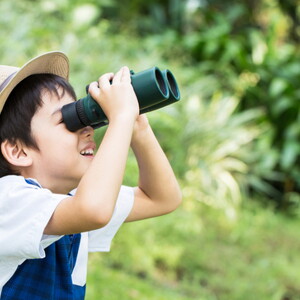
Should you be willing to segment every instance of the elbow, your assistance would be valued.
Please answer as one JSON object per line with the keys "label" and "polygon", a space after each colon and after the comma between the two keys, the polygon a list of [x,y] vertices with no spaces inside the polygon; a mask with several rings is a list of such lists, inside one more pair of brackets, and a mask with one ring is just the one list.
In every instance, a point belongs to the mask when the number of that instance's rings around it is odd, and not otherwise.
{"label": "elbow", "polygon": [[181,191],[179,191],[178,199],[177,206],[178,207],[182,204],[183,200],[183,196]]}
{"label": "elbow", "polygon": [[112,217],[109,217],[105,215],[99,214],[100,215],[96,216],[95,217],[93,220],[94,226],[93,226],[95,230],[98,229],[99,229],[106,226],[109,222],[111,218]]}
{"label": "elbow", "polygon": [[182,203],[182,193],[180,189],[179,188],[176,196],[175,196],[173,200],[174,204],[174,209],[172,210],[176,210]]}
{"label": "elbow", "polygon": [[181,205],[182,201],[182,194],[180,189],[178,189],[178,191],[174,194],[172,195],[174,196],[171,196],[167,210],[166,214],[167,213],[170,213],[174,211]]}
{"label": "elbow", "polygon": [[183,198],[181,189],[178,183],[177,182],[177,186],[174,189],[175,192],[174,197],[174,202],[175,208],[174,210],[180,206],[182,202],[182,198]]}
{"label": "elbow", "polygon": [[95,207],[91,206],[89,207],[85,207],[84,211],[81,212],[85,215],[85,223],[88,228],[88,230],[94,230],[99,229],[107,225],[110,221],[112,217],[113,211],[105,208],[103,207]]}
{"label": "elbow", "polygon": [[113,213],[113,211],[109,210],[101,209],[100,211],[99,209],[91,213],[91,220],[92,218],[94,225],[95,223],[95,229],[98,229],[103,227],[107,225],[110,221],[112,217]]}

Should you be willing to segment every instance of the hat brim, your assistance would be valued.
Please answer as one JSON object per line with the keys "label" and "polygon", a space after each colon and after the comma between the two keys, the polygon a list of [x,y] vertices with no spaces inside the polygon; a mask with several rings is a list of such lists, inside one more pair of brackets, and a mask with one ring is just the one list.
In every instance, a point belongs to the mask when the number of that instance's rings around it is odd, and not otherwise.
{"label": "hat brim", "polygon": [[56,51],[51,51],[53,52],[48,52],[32,59],[20,68],[12,77],[0,93],[0,112],[1,112],[6,101],[8,97],[11,92],[16,86],[20,82],[27,77],[34,74],[41,74],[45,73],[57,75],[62,77],[68,80],[69,72],[69,61],[67,57],[64,53]]}

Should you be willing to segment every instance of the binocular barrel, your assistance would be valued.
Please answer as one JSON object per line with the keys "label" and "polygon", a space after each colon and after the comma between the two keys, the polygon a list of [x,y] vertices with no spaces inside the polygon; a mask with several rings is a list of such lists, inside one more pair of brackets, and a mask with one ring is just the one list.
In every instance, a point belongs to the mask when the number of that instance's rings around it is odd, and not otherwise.
{"label": "binocular barrel", "polygon": [[[176,81],[171,71],[166,69],[162,71],[156,67],[151,68],[137,73],[131,72],[131,82],[139,103],[140,110],[140,114],[152,111],[173,103],[180,100],[180,92]],[[62,109],[63,120],[69,130],[73,132],[79,129],[87,126],[91,126],[94,128],[98,128],[108,124],[108,119],[99,105],[88,93],[87,96],[69,104],[63,106]]]}

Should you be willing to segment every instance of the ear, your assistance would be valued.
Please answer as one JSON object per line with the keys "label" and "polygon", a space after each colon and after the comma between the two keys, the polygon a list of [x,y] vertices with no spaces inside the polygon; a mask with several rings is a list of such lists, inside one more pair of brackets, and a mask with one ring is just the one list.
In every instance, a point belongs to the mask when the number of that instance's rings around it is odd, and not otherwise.
{"label": "ear", "polygon": [[1,150],[4,157],[12,166],[21,167],[27,167],[31,165],[32,165],[32,159],[30,155],[29,154],[28,148],[23,146],[19,141],[12,143],[7,140],[5,140],[5,141],[1,143]]}

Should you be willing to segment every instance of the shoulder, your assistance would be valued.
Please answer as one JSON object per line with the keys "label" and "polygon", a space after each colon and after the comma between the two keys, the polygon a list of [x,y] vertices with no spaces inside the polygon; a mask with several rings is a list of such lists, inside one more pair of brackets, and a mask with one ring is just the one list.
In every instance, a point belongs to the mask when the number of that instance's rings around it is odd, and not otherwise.
{"label": "shoulder", "polygon": [[28,179],[21,176],[11,175],[0,178],[0,216],[1,214],[1,210],[7,214],[11,211],[14,215],[16,211],[29,210],[33,209],[34,211],[38,211],[40,209],[46,209],[47,205],[49,209],[49,207],[56,206],[58,202],[67,197],[67,195],[53,193],[49,190],[44,188],[34,179]]}
{"label": "shoulder", "polygon": [[29,181],[20,176],[7,176],[0,179],[0,228],[5,234],[0,234],[0,260],[4,257],[35,258],[40,258],[43,254],[43,250],[44,242],[42,242],[44,230],[55,209],[59,203],[66,195],[53,194],[48,190],[42,188],[35,180]]}
{"label": "shoulder", "polygon": [[1,178],[0,179],[0,204],[2,199],[4,201],[10,198],[18,198],[22,197],[25,192],[25,194],[33,190],[40,189],[41,187],[38,182],[37,182],[33,180],[28,180],[21,176],[13,175],[8,175],[10,176],[5,176]]}
{"label": "shoulder", "polygon": [[6,185],[21,184],[23,183],[26,184],[25,178],[21,176],[15,175],[9,175],[0,178],[0,185],[1,187],[5,187]]}
{"label": "shoulder", "polygon": [[4,191],[13,187],[18,188],[24,188],[28,187],[37,188],[41,188],[41,186],[36,180],[32,179],[26,179],[22,176],[16,175],[9,175],[0,178],[0,183],[1,193]]}
{"label": "shoulder", "polygon": [[15,195],[15,191],[21,192],[20,191],[20,190],[25,189],[28,185],[25,180],[24,177],[20,176],[12,175],[8,175],[10,176],[5,176],[1,178],[0,179],[0,202],[3,198],[3,202],[8,197]]}

